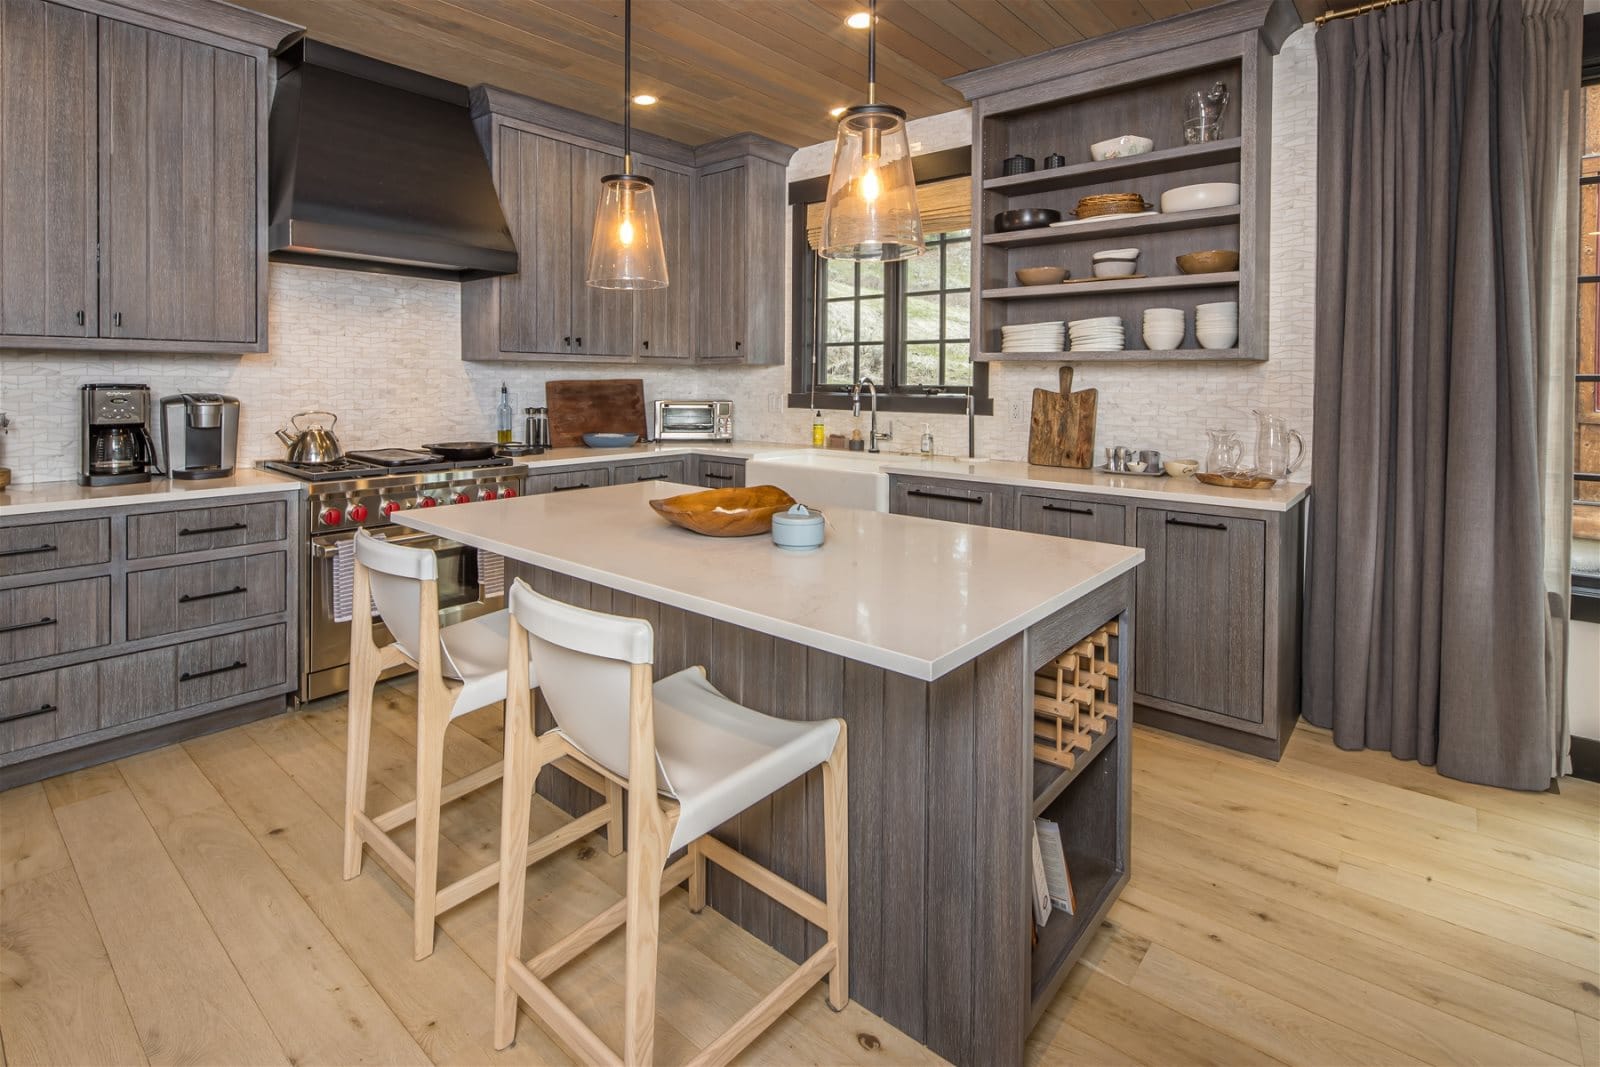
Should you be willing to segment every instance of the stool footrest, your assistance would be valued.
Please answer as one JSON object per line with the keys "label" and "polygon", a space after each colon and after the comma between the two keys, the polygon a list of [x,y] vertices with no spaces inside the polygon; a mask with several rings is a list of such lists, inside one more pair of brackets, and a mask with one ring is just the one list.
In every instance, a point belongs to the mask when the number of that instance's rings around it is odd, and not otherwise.
{"label": "stool footrest", "polygon": [[[628,900],[624,897],[554,945],[527,961],[526,966],[531,976],[541,979],[549,977],[625,923]],[[687,879],[691,871],[692,857],[685,856],[668,867],[663,873],[660,891],[663,896]]]}
{"label": "stool footrest", "polygon": [[836,965],[837,947],[830,941],[802,963],[776,987],[698,1055],[689,1061],[689,1067],[719,1067],[728,1063],[754,1039],[783,1014]]}
{"label": "stool footrest", "polygon": [[554,992],[519,960],[511,959],[505,963],[507,984],[533,1009],[534,1016],[559,1044],[581,1062],[609,1067],[620,1067],[622,1061]]}
{"label": "stool footrest", "polygon": [[792,911],[813,925],[823,929],[828,927],[827,913],[825,903],[708,834],[697,842],[702,856],[742,881],[761,891],[778,903]]}
{"label": "stool footrest", "polygon": [[370,816],[359,812],[353,817],[356,832],[378,861],[415,896],[416,883],[415,863],[412,857],[406,854]]}
{"label": "stool footrest", "polygon": [[[503,775],[503,761],[496,762],[451,783],[442,788],[440,794],[441,806],[501,779]],[[373,821],[380,830],[391,831],[416,819],[416,803],[413,799],[389,811],[373,817]]]}

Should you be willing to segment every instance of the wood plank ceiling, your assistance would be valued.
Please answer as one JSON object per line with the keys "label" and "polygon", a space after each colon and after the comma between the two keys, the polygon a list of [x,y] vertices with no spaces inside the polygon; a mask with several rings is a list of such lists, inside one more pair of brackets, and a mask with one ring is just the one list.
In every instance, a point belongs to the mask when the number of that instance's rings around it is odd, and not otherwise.
{"label": "wood plank ceiling", "polygon": [[[866,32],[845,26],[848,15],[865,9],[865,0],[637,0],[634,7],[634,91],[659,96],[660,104],[635,111],[637,127],[693,145],[749,130],[799,147],[832,138],[831,108],[864,100]],[[486,82],[596,116],[621,121],[623,0],[240,0],[246,6],[306,26],[312,38],[467,85]],[[880,0],[879,71],[880,99],[904,107],[913,118],[961,108],[963,99],[942,80],[953,75],[1209,6],[1220,0]],[[1299,0],[1303,16],[1310,5],[1320,10],[1327,0]]]}

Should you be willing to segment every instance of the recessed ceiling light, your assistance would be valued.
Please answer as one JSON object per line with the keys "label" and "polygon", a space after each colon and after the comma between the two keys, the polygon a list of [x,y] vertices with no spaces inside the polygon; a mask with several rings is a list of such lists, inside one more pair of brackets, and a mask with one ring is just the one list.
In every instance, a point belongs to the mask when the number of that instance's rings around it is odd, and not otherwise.
{"label": "recessed ceiling light", "polygon": [[636,94],[631,100],[635,105],[642,106],[651,106],[659,102],[656,96],[646,93]]}
{"label": "recessed ceiling light", "polygon": [[846,21],[847,26],[854,29],[867,29],[871,24],[871,15],[867,12],[858,12],[849,16]]}
{"label": "recessed ceiling light", "polygon": [[846,108],[842,106],[831,108],[829,112],[830,117],[837,118],[845,112]]}

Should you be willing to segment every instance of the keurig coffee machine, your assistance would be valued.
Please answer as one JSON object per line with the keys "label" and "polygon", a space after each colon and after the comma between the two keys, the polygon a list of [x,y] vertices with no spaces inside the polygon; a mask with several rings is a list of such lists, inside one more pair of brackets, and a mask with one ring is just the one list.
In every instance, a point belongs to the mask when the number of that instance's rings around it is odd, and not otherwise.
{"label": "keurig coffee machine", "polygon": [[154,444],[150,432],[151,401],[149,387],[142,385],[88,384],[81,387],[81,433],[79,485],[93,486],[147,482],[157,469]]}
{"label": "keurig coffee machine", "polygon": [[183,393],[162,398],[159,415],[161,451],[168,472],[174,479],[201,479],[223,477],[233,473],[235,465],[239,412],[239,401],[234,397],[211,393]]}

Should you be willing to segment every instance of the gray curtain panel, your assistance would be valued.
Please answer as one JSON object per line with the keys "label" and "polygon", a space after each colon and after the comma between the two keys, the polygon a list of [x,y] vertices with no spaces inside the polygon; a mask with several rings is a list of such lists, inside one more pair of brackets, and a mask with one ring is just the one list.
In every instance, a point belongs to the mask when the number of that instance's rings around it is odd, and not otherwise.
{"label": "gray curtain panel", "polygon": [[1553,773],[1559,708],[1548,673],[1561,658],[1544,576],[1546,525],[1543,478],[1550,413],[1542,398],[1536,301],[1569,297],[1539,291],[1532,203],[1536,158],[1549,147],[1530,131],[1527,94],[1552,81],[1530,76],[1524,44],[1525,18],[1566,20],[1568,50],[1549,59],[1571,64],[1569,84],[1578,86],[1579,5],[1496,0],[1414,0],[1379,12],[1327,24],[1319,30],[1318,300],[1316,309],[1315,456],[1303,714],[1346,748],[1375,748],[1432,765],[1452,777],[1518,789],[1545,789]]}

